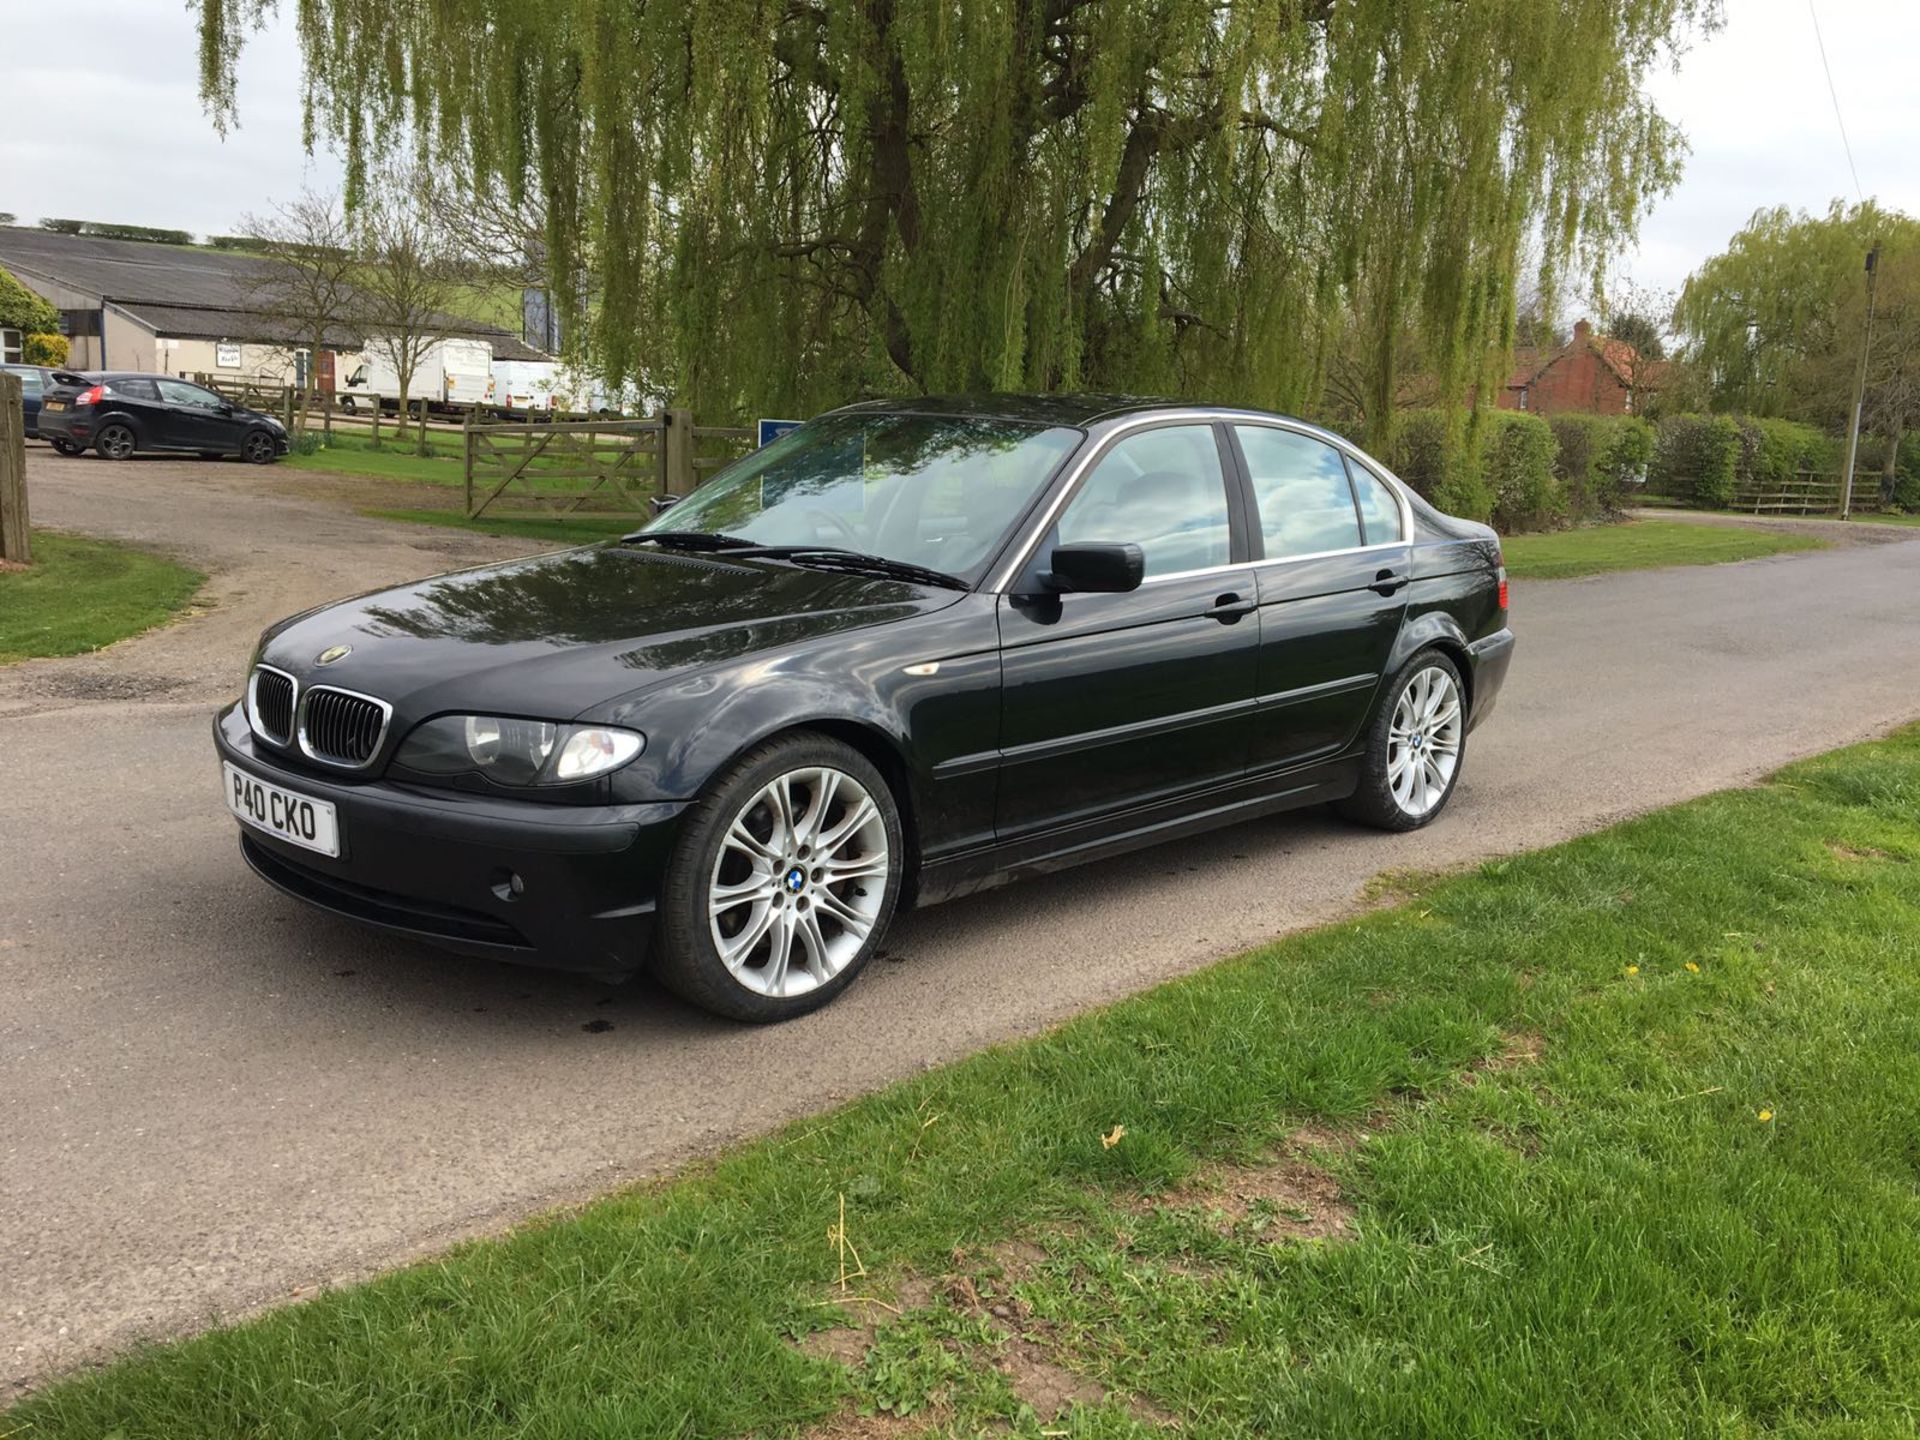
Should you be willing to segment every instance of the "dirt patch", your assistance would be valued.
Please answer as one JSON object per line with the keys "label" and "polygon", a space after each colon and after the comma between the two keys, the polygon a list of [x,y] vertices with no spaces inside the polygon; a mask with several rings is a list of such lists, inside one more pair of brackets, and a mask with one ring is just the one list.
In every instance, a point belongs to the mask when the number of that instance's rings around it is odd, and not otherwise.
{"label": "dirt patch", "polygon": [[1012,1335],[995,1357],[995,1366],[1007,1380],[1019,1399],[1044,1419],[1050,1419],[1075,1404],[1092,1407],[1102,1404],[1107,1398],[1106,1388],[1096,1381],[1073,1373],[1054,1363],[1051,1351],[1044,1345],[1021,1335]]}
{"label": "dirt patch", "polygon": [[1506,1073],[1537,1063],[1544,1053],[1544,1037],[1534,1031],[1517,1031],[1505,1035],[1501,1052],[1473,1062],[1461,1077],[1462,1084],[1476,1084],[1480,1075]]}
{"label": "dirt patch", "polygon": [[929,1412],[911,1417],[902,1417],[884,1413],[865,1415],[847,1412],[816,1423],[802,1432],[802,1440],[902,1440],[907,1437],[933,1434],[944,1421],[938,1412]]}
{"label": "dirt patch", "polygon": [[1232,1234],[1250,1225],[1273,1241],[1303,1241],[1342,1238],[1349,1234],[1355,1214],[1332,1175],[1314,1164],[1288,1157],[1266,1165],[1222,1168],[1213,1172],[1202,1185],[1190,1188],[1178,1197],[1181,1203],[1205,1209],[1221,1234]]}
{"label": "dirt patch", "polygon": [[1906,857],[1874,847],[1859,847],[1840,842],[1828,842],[1828,850],[1837,859],[1852,862],[1893,860],[1905,863]]}

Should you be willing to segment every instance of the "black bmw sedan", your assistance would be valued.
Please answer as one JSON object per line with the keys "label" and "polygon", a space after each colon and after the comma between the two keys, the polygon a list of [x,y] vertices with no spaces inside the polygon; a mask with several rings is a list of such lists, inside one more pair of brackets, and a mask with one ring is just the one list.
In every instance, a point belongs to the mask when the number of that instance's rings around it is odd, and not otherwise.
{"label": "black bmw sedan", "polygon": [[1339,436],[1272,414],[1095,396],[870,402],[826,414],[740,461],[626,539],[428,579],[292,617],[263,634],[243,698],[216,719],[215,737],[245,859],[266,881],[313,905],[463,952],[615,977],[648,965],[677,992],[728,1017],[767,1022],[807,1012],[844,990],[871,957],[896,911],[1259,815],[1327,801],[1364,824],[1409,831],[1439,816],[1459,781],[1470,730],[1493,708],[1513,649],[1499,541],[1488,527],[1443,516]]}

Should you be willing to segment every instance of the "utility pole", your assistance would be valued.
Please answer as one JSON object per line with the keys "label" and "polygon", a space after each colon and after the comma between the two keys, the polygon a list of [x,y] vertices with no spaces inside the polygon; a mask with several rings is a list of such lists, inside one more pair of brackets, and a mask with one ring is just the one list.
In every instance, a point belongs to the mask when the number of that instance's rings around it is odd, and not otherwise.
{"label": "utility pole", "polygon": [[1861,354],[1857,374],[1849,426],[1840,513],[1843,520],[1850,517],[1855,467],[1871,341],[1877,276],[1877,243],[1867,254],[1865,265],[1867,277],[1867,307]]}

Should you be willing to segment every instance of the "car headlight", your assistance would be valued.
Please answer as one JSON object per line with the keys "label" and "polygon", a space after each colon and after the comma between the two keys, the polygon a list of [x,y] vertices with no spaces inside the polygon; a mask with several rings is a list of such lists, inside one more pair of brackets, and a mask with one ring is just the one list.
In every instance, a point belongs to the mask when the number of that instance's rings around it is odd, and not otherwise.
{"label": "car headlight", "polygon": [[397,754],[394,763],[421,774],[450,775],[478,772],[503,785],[518,786],[566,784],[594,778],[627,764],[643,752],[646,737],[636,732],[609,727],[562,725],[549,722],[489,716],[445,716],[422,723],[411,732]]}

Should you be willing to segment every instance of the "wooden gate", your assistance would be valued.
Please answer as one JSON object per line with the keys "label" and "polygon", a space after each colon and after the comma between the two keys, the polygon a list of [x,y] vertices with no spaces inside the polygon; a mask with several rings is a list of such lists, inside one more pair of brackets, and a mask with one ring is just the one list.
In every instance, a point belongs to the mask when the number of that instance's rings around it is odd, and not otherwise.
{"label": "wooden gate", "polygon": [[665,426],[659,418],[649,420],[568,422],[545,424],[469,424],[465,430],[465,474],[466,514],[471,517],[558,519],[573,516],[640,520],[652,517],[651,499],[667,493]]}

